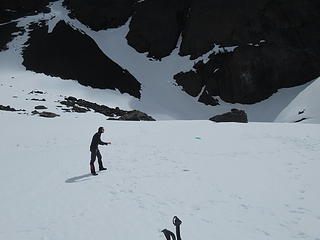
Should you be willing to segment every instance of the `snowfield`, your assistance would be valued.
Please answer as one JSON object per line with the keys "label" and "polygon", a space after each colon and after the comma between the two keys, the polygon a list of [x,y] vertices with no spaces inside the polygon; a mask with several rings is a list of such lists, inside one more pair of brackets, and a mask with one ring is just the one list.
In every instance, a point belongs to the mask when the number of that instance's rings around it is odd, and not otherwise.
{"label": "snowfield", "polygon": [[[195,62],[178,56],[178,49],[160,62],[151,61],[128,46],[125,37],[128,31],[128,23],[120,28],[94,32],[76,20],[69,18],[67,10],[61,6],[62,0],[51,4],[51,13],[18,19],[18,26],[26,26],[32,22],[47,20],[51,32],[58,20],[64,20],[73,27],[82,31],[94,39],[104,53],[121,66],[131,72],[142,84],[141,101],[118,91],[94,89],[82,86],[76,82],[34,73],[26,70],[22,65],[21,51],[28,38],[28,32],[15,38],[8,46],[9,50],[0,52],[0,105],[26,110],[22,112],[12,112],[0,111],[0,204],[0,240],[166,240],[161,230],[166,228],[175,232],[172,222],[173,215],[182,219],[181,232],[182,240],[320,240],[320,173],[320,113],[319,103],[320,83],[319,78],[311,83],[288,89],[281,89],[267,100],[251,105],[231,104],[220,101],[221,105],[214,107],[201,104],[181,90],[174,82],[173,77],[177,72],[190,70]],[[59,102],[69,95],[111,107],[118,107],[125,110],[140,110],[161,121],[151,122],[134,122],[106,121],[107,117],[92,111],[87,113],[67,113]],[[103,141],[111,141],[112,145],[100,147],[104,164],[109,169],[92,177],[89,168],[90,155],[89,146],[93,135],[101,125],[107,130],[102,136]],[[218,124],[204,119],[226,112],[233,108],[246,110],[250,124],[225,123]],[[61,115],[53,120],[30,114],[37,105],[44,105],[48,111]]]}
{"label": "snowfield", "polygon": [[275,120],[277,122],[294,122],[315,123],[320,123],[320,107],[319,103],[320,83],[320,77],[314,81],[295,98],[278,116]]}
{"label": "snowfield", "polygon": [[[2,170],[0,174],[0,239],[12,240],[21,239],[71,239],[84,240],[105,239],[124,240],[131,239],[148,240],[152,239],[166,240],[161,230],[166,228],[174,232],[172,217],[176,215],[182,220],[181,231],[182,239],[217,239],[221,240],[276,239],[286,240],[299,239],[320,240],[319,174],[320,124],[291,124],[257,123],[242,124],[230,123],[218,124],[208,121],[173,121],[139,122],[106,121],[104,116],[92,112],[84,114],[67,113],[58,118],[51,119],[0,111],[1,136],[0,155]],[[112,145],[100,147],[104,163],[108,170],[93,176],[89,175],[90,141],[99,126],[104,126],[106,130],[101,139],[111,141]]]}

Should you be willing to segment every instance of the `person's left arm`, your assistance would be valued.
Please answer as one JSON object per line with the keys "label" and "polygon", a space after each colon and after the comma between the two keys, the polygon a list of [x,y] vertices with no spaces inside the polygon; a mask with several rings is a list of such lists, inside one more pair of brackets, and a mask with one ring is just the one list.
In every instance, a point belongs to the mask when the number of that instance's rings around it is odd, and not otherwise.
{"label": "person's left arm", "polygon": [[101,135],[99,139],[99,144],[102,145],[107,145],[112,143],[110,142],[103,142],[101,139]]}

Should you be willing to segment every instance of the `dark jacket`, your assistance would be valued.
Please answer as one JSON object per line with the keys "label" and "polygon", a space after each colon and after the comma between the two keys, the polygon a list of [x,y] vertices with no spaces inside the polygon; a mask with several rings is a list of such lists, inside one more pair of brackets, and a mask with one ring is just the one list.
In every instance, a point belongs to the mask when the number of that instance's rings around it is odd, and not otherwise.
{"label": "dark jacket", "polygon": [[94,150],[98,149],[98,145],[107,145],[107,143],[102,141],[101,139],[101,135],[102,133],[100,132],[96,132],[98,133],[95,133],[92,139],[90,147],[90,151],[94,151]]}

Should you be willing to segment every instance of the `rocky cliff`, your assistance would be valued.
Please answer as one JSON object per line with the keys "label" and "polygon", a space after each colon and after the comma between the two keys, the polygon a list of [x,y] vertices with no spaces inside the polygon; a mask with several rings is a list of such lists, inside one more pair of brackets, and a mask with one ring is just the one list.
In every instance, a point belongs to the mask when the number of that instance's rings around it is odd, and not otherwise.
{"label": "rocky cliff", "polygon": [[[129,21],[129,31],[126,37],[129,45],[141,53],[147,53],[148,57],[159,60],[171,54],[174,49],[178,47],[180,56],[188,56],[192,59],[196,59],[219,45],[221,50],[211,54],[208,61],[199,60],[189,72],[180,72],[173,76],[184,91],[192,96],[199,96],[199,101],[206,104],[215,105],[219,103],[214,99],[218,96],[226,102],[252,104],[268,98],[280,88],[285,88],[299,85],[315,79],[320,73],[320,34],[318,30],[320,26],[320,1],[314,0],[201,0],[64,0],[63,5],[70,11],[69,16],[78,20],[95,31],[118,27]],[[68,59],[69,63],[78,57],[70,58],[70,49],[64,47],[65,51],[60,51],[60,55],[50,56],[41,55],[41,61],[37,61],[41,50],[32,43],[40,31],[36,26],[31,34],[30,45],[26,50],[24,55],[26,68],[34,71],[47,73],[55,76],[75,78],[85,85],[114,89],[119,88],[121,92],[126,92],[136,97],[140,96],[139,91],[140,87],[139,82],[128,73],[120,74],[121,70],[114,67],[105,67],[101,73],[102,64],[110,65],[110,60],[101,60],[103,55],[84,52],[100,63],[90,73],[99,76],[106,75],[115,76],[115,71],[122,80],[118,83],[99,80],[88,79],[85,72],[79,72],[73,75],[57,64],[58,59]],[[48,1],[29,0],[25,1],[12,0],[0,2],[1,23],[5,23],[25,15],[48,11]],[[52,33],[40,36],[50,44],[59,32],[60,36],[59,41],[60,46],[67,46],[71,42],[62,34],[71,34],[75,42],[87,41],[93,51],[98,52],[97,46],[93,47],[94,43],[80,33],[76,34],[71,28],[60,23]],[[14,25],[7,26],[1,25],[0,29],[6,37],[0,42],[0,51],[10,41],[14,32],[18,31]],[[72,69],[81,68],[83,64],[75,65]],[[44,62],[52,66],[44,66]],[[231,45],[234,50],[228,50]]]}

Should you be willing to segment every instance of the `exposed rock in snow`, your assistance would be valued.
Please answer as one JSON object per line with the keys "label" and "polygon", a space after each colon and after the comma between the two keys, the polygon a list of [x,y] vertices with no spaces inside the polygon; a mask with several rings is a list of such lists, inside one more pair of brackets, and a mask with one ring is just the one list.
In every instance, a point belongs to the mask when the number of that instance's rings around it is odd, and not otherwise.
{"label": "exposed rock in snow", "polygon": [[24,111],[26,110],[20,109],[18,110],[9,106],[6,106],[0,105],[0,110],[5,111],[13,111],[11,112],[20,111]]}
{"label": "exposed rock in snow", "polygon": [[179,85],[182,85],[184,90],[192,96],[197,95],[200,89],[204,86],[207,92],[212,96],[220,96],[223,101],[234,103],[252,104],[268,98],[279,89],[291,87],[303,84],[320,75],[320,58],[316,59],[314,53],[300,49],[288,47],[282,47],[274,44],[262,43],[259,47],[251,46],[244,46],[236,48],[234,52],[227,53],[223,53],[216,55],[212,54],[209,61],[205,64],[200,62],[195,65],[196,72],[192,71],[185,73],[180,73],[175,76]]}
{"label": "exposed rock in snow", "polygon": [[164,0],[160,1],[154,0],[150,0],[142,3],[137,7],[135,14],[134,14],[130,23],[130,31],[126,37],[128,40],[128,44],[133,47],[139,52],[148,52],[148,56],[156,59],[160,59],[171,54],[173,49],[175,49],[184,24],[184,20],[187,9],[187,5],[185,0],[177,0],[173,1],[169,0]]}
{"label": "exposed rock in snow", "polygon": [[135,110],[131,111],[122,110],[117,107],[115,108],[111,108],[107,106],[98,104],[81,99],[78,99],[74,97],[70,96],[66,98],[65,99],[65,100],[60,102],[60,103],[69,107],[71,107],[70,111],[79,112],[83,112],[90,111],[90,108],[91,109],[106,116],[111,117],[109,120],[129,120],[140,121],[138,120],[147,121],[154,121],[155,119],[140,111]]}
{"label": "exposed rock in snow", "polygon": [[231,109],[231,112],[227,112],[227,113],[221,115],[217,115],[209,119],[212,121],[217,122],[233,122],[248,123],[247,114],[246,115],[245,111],[236,109]]}
{"label": "exposed rock in snow", "polygon": [[44,112],[40,112],[38,113],[40,117],[51,118],[59,117],[61,115],[59,115],[55,113],[43,111]]}
{"label": "exposed rock in snow", "polygon": [[132,111],[130,111],[121,116],[118,120],[135,121],[154,121],[156,120],[146,114],[140,111],[134,110]]}
{"label": "exposed rock in snow", "polygon": [[47,109],[47,107],[42,105],[37,105],[39,106],[35,106],[35,109],[39,110],[46,109]]}
{"label": "exposed rock in snow", "polygon": [[1,35],[0,42],[0,51],[6,50],[8,49],[7,44],[12,41],[15,36],[23,33],[24,31],[24,29],[20,27],[17,27],[17,23],[16,22],[12,22],[10,23],[4,24],[0,24],[0,37]]}
{"label": "exposed rock in snow", "polygon": [[28,45],[23,51],[23,64],[27,69],[40,73],[44,73],[48,75],[60,77],[64,79],[73,79],[86,86],[90,86],[103,89],[118,89],[122,93],[128,93],[135,97],[140,98],[140,83],[126,70],[122,68],[107,57],[90,37],[83,33],[74,29],[63,21],[59,21],[51,33],[48,33],[48,27],[43,23],[39,25],[33,24],[29,39],[27,43]]}

